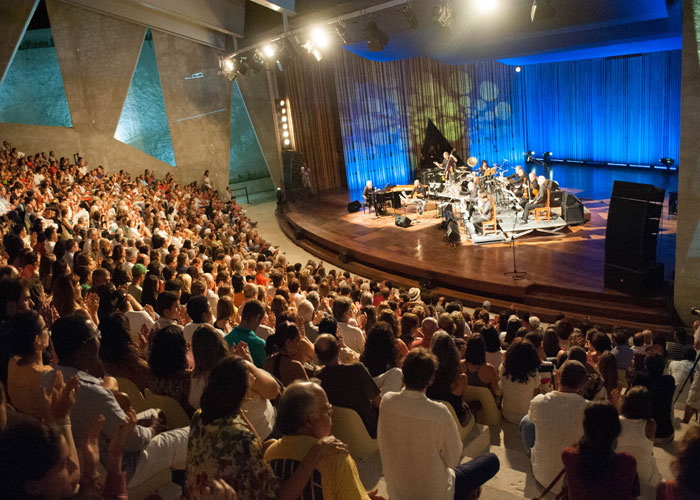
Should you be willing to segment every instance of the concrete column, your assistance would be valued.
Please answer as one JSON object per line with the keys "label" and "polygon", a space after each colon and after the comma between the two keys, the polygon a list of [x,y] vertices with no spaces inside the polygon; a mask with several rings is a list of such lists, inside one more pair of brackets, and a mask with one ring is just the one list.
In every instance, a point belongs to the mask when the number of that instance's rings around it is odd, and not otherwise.
{"label": "concrete column", "polygon": [[679,165],[679,190],[674,301],[676,309],[686,324],[691,325],[694,319],[690,314],[690,308],[700,306],[700,139],[697,134],[700,129],[700,53],[698,49],[698,41],[700,34],[700,0],[683,1],[683,27],[681,111],[681,143]]}

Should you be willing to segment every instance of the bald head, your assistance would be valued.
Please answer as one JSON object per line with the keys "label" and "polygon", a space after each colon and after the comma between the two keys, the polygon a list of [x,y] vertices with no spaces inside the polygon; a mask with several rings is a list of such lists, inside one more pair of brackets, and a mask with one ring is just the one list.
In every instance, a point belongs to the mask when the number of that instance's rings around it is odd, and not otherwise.
{"label": "bald head", "polygon": [[439,329],[438,323],[436,319],[432,317],[426,317],[422,322],[421,326],[421,330],[425,338],[431,338],[435,331]]}
{"label": "bald head", "polygon": [[325,365],[333,362],[338,358],[339,350],[338,342],[335,336],[328,334],[323,334],[318,336],[314,346],[316,354],[320,362]]}

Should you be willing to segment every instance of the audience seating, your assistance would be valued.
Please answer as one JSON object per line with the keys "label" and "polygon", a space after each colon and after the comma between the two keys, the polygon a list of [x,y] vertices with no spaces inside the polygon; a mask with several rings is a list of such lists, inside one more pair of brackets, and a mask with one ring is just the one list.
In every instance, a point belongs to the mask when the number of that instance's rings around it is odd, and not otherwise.
{"label": "audience seating", "polygon": [[458,428],[461,440],[464,442],[467,437],[476,424],[475,417],[472,413],[469,417],[469,420],[466,425],[463,426],[459,420],[455,411],[453,407],[449,402],[442,400],[435,400],[442,403],[447,407],[456,423]]}
{"label": "audience seating", "polygon": [[168,429],[173,429],[187,427],[190,425],[190,420],[185,412],[180,405],[175,399],[165,396],[155,394],[147,388],[145,390],[145,400],[148,408],[157,408],[162,410],[165,415]]}
{"label": "audience seating", "polygon": [[134,382],[126,378],[117,378],[117,382],[119,387],[119,391],[128,395],[132,406],[137,414],[149,408],[145,398]]}
{"label": "audience seating", "polygon": [[331,433],[337,438],[344,442],[348,446],[350,454],[357,462],[362,461],[368,458],[378,451],[378,444],[376,439],[371,438],[359,414],[354,410],[347,408],[337,406],[333,406],[332,428]]}
{"label": "audience seating", "polygon": [[475,411],[476,422],[488,426],[495,426],[501,421],[501,413],[497,406],[492,393],[488,388],[482,387],[477,387],[469,386],[463,397],[466,402],[477,401],[480,403],[481,407]]}

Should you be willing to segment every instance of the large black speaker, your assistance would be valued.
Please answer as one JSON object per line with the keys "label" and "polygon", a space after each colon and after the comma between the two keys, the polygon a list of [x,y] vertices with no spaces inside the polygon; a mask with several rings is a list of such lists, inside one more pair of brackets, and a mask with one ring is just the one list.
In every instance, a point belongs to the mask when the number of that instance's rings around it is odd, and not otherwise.
{"label": "large black speaker", "polygon": [[630,269],[626,267],[606,263],[604,281],[606,288],[618,290],[636,296],[645,296],[652,295],[661,290],[663,286],[664,270],[663,264],[654,264],[643,270]]}
{"label": "large black speaker", "polygon": [[354,213],[359,211],[362,207],[361,203],[356,200],[351,202],[347,204],[347,209],[349,213]]}
{"label": "large black speaker", "polygon": [[582,202],[574,195],[565,191],[562,191],[562,198],[561,203],[562,213],[562,217],[567,224],[572,225],[584,224],[584,215]]}
{"label": "large black speaker", "polygon": [[447,228],[445,236],[448,242],[455,244],[461,242],[461,236],[458,223],[454,219],[450,219],[447,224]]}
{"label": "large black speaker", "polygon": [[396,215],[395,218],[395,225],[399,227],[406,228],[410,227],[412,222],[411,219],[402,215]]}
{"label": "large black speaker", "polygon": [[642,271],[646,270],[655,264],[658,230],[664,196],[664,191],[653,186],[626,182],[615,181],[609,209],[606,232],[605,251],[605,263]]}

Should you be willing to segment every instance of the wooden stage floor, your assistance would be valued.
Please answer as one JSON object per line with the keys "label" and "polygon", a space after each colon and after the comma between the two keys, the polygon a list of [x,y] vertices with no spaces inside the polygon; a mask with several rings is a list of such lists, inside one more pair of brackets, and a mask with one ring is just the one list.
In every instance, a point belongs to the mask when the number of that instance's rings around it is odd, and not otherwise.
{"label": "wooden stage floor", "polygon": [[[592,217],[585,225],[572,227],[559,236],[522,237],[515,242],[517,269],[527,273],[525,279],[515,280],[505,274],[513,269],[513,255],[510,243],[475,245],[468,241],[454,247],[443,240],[443,232],[436,228],[441,219],[435,218],[434,202],[430,202],[420,223],[407,228],[396,227],[393,216],[377,217],[361,212],[347,213],[348,193],[341,193],[319,197],[305,202],[288,203],[277,215],[282,229],[301,246],[326,261],[376,279],[391,278],[409,285],[425,279],[431,279],[441,292],[474,302],[487,298],[499,304],[520,304],[544,317],[562,311],[579,318],[590,316],[604,325],[623,324],[633,327],[649,325],[666,330],[669,326],[669,315],[662,297],[640,299],[603,288],[604,242],[609,200],[582,200]],[[674,270],[676,220],[668,220],[664,213],[659,241],[659,261],[664,262],[667,276]],[[408,207],[407,217],[416,219],[415,208]]]}

